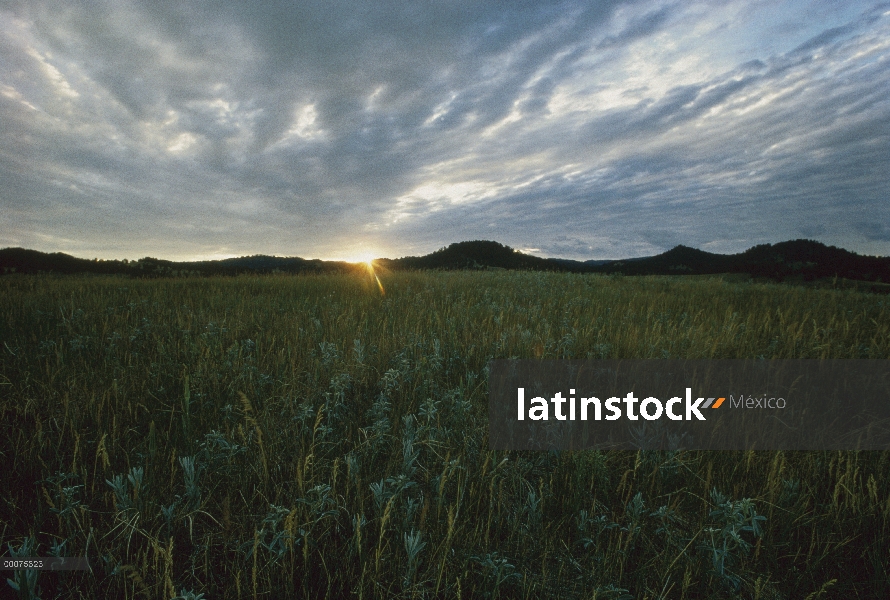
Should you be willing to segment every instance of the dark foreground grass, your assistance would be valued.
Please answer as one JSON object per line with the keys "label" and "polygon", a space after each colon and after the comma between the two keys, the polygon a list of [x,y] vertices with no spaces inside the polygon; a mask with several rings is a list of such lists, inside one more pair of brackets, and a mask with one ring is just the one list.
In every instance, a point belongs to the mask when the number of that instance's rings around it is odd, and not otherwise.
{"label": "dark foreground grass", "polygon": [[89,556],[92,573],[6,572],[24,597],[243,598],[315,597],[694,598],[890,598],[890,452],[599,452],[529,453],[488,451],[486,363],[490,358],[890,358],[890,298],[862,293],[728,282],[718,279],[631,278],[532,273],[473,273],[381,274],[385,297],[372,279],[348,275],[144,281],[112,278],[3,277],[0,281],[0,462],[0,542],[4,554]]}

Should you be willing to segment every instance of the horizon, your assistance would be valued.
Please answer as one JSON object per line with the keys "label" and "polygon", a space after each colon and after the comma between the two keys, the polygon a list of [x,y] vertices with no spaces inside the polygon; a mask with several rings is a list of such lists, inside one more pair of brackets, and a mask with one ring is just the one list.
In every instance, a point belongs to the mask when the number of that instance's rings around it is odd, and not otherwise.
{"label": "horizon", "polygon": [[[755,246],[752,246],[741,251],[732,253],[711,252],[702,249],[680,244],[657,254],[639,257],[626,257],[615,259],[604,259],[590,258],[570,259],[560,256],[538,256],[493,240],[464,240],[460,242],[454,242],[422,254],[393,257],[381,256],[367,256],[353,260],[335,258],[331,259],[293,255],[259,254],[248,254],[198,260],[175,260],[165,259],[158,256],[148,255],[137,258],[107,258],[91,257],[68,255],[73,258],[84,260],[99,260],[136,262],[143,259],[151,259],[181,263],[190,262],[211,262],[242,258],[261,257],[329,262],[343,262],[353,264],[371,263],[377,260],[389,260],[393,261],[408,258],[424,257],[439,251],[444,250],[456,245],[475,243],[495,243],[517,252],[530,256],[535,256],[540,258],[558,260],[574,260],[579,262],[592,261],[613,261],[617,262],[642,258],[651,258],[681,247],[717,255],[730,256],[739,254]],[[814,240],[799,238],[792,240],[784,240],[780,242],[765,243],[772,246],[785,243],[804,241],[822,244],[827,248],[835,246]],[[54,252],[47,252],[31,248],[11,247],[3,247],[0,251],[9,250],[21,250],[41,252],[45,254],[50,254]],[[875,255],[861,254],[842,247],[835,247],[841,250],[852,252],[860,256],[876,258],[890,258],[890,255]]]}
{"label": "horizon", "polygon": [[257,6],[228,1],[190,3],[186,8],[150,3],[114,4],[20,0],[0,11],[0,245],[111,260],[156,258],[184,263],[261,255],[361,262],[369,258],[423,256],[458,240],[494,240],[533,256],[579,260],[618,260],[658,255],[681,244],[716,254],[735,254],[760,244],[805,238],[867,256],[890,256],[890,68],[890,2],[798,0],[773,3],[734,0],[679,4],[658,0],[558,1],[520,6],[486,6],[471,2],[420,5],[268,2]]}

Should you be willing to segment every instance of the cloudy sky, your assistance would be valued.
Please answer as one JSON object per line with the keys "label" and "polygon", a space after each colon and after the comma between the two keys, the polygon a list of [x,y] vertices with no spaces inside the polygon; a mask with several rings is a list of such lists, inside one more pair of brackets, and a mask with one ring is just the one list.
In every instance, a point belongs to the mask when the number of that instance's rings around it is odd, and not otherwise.
{"label": "cloudy sky", "polygon": [[545,257],[618,258],[656,254],[679,244],[725,253],[796,238],[811,238],[866,254],[890,255],[890,2],[760,0],[539,2],[465,0],[344,2],[332,1],[0,1],[0,247],[18,246],[85,257],[199,259],[258,254],[346,259],[424,254],[456,241],[489,238]]}

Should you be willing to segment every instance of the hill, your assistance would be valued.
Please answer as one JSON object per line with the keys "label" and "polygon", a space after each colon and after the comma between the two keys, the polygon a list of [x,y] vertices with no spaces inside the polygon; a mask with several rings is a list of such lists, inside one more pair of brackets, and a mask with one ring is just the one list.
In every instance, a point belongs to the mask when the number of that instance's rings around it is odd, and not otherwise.
{"label": "hill", "polygon": [[680,245],[664,253],[656,256],[606,262],[604,264],[588,266],[587,271],[635,275],[680,274],[710,274],[727,272],[732,270],[732,256],[711,253],[685,246]]}
{"label": "hill", "polygon": [[545,259],[525,254],[494,241],[468,241],[453,244],[427,255],[418,257],[413,256],[396,259],[382,259],[375,262],[392,269],[408,269],[419,270],[436,269],[451,270],[484,269],[533,270],[569,270],[559,260]]}
{"label": "hill", "polygon": [[249,273],[265,274],[270,273],[323,273],[340,272],[356,268],[349,263],[332,261],[310,260],[294,257],[279,257],[259,255],[210,261],[176,262],[147,257],[135,261],[121,260],[91,260],[78,258],[62,253],[47,253],[19,248],[0,249],[0,273],[23,273],[27,274],[44,273],[73,274],[77,273],[114,274],[143,277],[201,275],[233,275]]}
{"label": "hill", "polygon": [[[681,245],[656,256],[611,261],[595,260],[582,261],[531,256],[497,242],[476,240],[452,244],[428,255],[376,260],[376,264],[391,270],[469,270],[492,269],[553,271],[585,273],[617,273],[629,275],[698,275],[732,273],[781,281],[814,281],[827,278],[837,278],[881,284],[890,283],[890,258],[865,256],[810,240],[797,240],[755,246],[741,253],[729,255],[717,254]],[[0,273],[31,273],[48,272],[66,274],[80,273],[115,274],[143,277],[195,275],[234,275],[246,273],[330,273],[351,271],[361,267],[350,263],[258,255],[213,261],[175,262],[146,257],[137,261],[83,259],[60,253],[47,253],[19,248],[0,249]]]}
{"label": "hill", "polygon": [[787,280],[813,281],[824,278],[839,278],[880,283],[890,282],[890,258],[863,256],[832,246],[828,246],[816,241],[800,239],[773,244],[766,244],[755,246],[741,253],[730,255],[714,254],[680,245],[660,255],[626,261],[617,261],[590,268],[595,272],[613,273],[617,272],[630,275],[665,274],[696,274],[741,273],[757,278],[767,278],[780,281]]}

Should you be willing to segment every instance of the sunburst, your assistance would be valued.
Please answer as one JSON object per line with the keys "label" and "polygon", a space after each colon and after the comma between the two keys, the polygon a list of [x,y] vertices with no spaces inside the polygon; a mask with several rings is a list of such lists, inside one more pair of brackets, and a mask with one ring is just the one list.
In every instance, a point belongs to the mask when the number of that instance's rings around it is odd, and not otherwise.
{"label": "sunburst", "polygon": [[365,263],[369,272],[375,280],[379,288],[381,295],[385,295],[385,290],[376,272],[374,266],[374,260],[369,260],[364,262]]}
{"label": "sunburst", "polygon": [[350,260],[346,261],[357,265],[359,264],[364,265],[367,271],[377,284],[380,291],[381,295],[385,295],[385,290],[380,279],[375,270],[374,259],[368,254],[366,254],[357,256]]}

